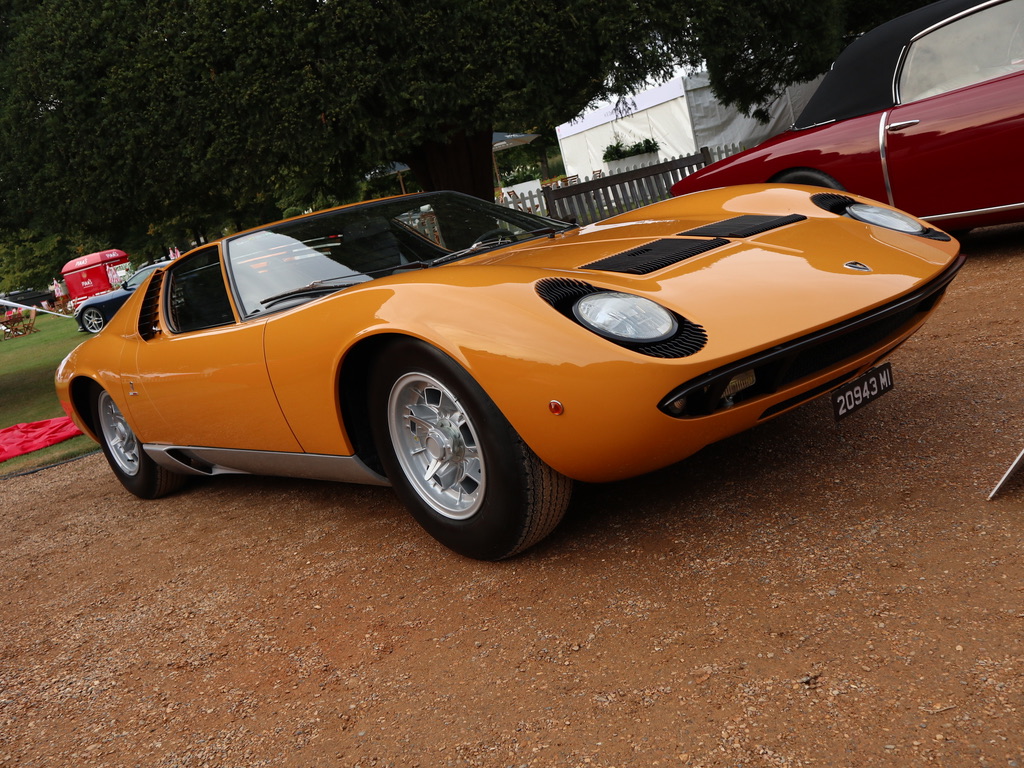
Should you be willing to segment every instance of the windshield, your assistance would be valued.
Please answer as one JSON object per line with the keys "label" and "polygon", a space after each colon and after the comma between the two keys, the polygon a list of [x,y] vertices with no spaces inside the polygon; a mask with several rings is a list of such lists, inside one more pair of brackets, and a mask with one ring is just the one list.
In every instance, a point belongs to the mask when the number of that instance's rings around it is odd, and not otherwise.
{"label": "windshield", "polygon": [[133,290],[138,287],[138,285],[142,283],[152,270],[156,268],[156,265],[148,266],[148,265],[141,268],[125,280],[122,286],[124,289]]}
{"label": "windshield", "polygon": [[566,228],[571,225],[451,192],[438,192],[370,203],[280,223],[232,238],[225,243],[230,273],[243,316],[250,317],[277,307],[282,299],[305,300],[312,296],[403,270],[424,267]]}

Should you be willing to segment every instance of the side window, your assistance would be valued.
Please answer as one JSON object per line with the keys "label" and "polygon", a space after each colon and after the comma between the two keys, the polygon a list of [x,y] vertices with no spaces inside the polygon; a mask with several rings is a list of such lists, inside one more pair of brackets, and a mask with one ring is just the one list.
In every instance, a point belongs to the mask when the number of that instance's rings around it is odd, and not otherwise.
{"label": "side window", "polygon": [[1024,69],[1024,0],[1008,0],[947,24],[911,42],[899,78],[900,104],[940,94]]}
{"label": "side window", "polygon": [[182,259],[167,270],[166,300],[167,316],[171,330],[177,333],[189,332],[231,323],[234,319],[220,265],[220,254],[218,246],[211,246]]}

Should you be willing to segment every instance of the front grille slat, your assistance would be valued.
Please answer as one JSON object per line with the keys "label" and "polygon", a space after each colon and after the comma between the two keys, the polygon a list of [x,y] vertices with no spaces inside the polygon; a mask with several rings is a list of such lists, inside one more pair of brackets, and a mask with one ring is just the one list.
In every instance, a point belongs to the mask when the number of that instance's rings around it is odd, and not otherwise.
{"label": "front grille slat", "polygon": [[[665,412],[682,419],[709,415],[724,407],[719,396],[728,381],[739,372],[755,370],[756,384],[737,394],[730,404],[775,393],[793,383],[857,356],[888,341],[897,340],[907,327],[932,309],[964,262],[962,254],[944,273],[926,286],[883,307],[866,313],[833,327],[790,342],[708,373],[682,385],[664,397],[659,406]],[[668,406],[684,399],[687,407],[681,412],[672,412]],[[769,409],[765,415],[770,415],[778,409]]]}

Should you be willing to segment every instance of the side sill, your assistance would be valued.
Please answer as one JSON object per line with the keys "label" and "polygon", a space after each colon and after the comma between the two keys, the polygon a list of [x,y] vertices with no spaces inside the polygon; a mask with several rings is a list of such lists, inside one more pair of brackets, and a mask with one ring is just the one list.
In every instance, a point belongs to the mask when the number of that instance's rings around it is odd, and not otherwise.
{"label": "side sill", "polygon": [[358,456],[344,456],[169,445],[157,444],[144,444],[143,448],[146,454],[158,464],[173,472],[190,475],[209,476],[223,474],[245,474],[277,476],[383,486],[390,486],[389,481],[366,466]]}

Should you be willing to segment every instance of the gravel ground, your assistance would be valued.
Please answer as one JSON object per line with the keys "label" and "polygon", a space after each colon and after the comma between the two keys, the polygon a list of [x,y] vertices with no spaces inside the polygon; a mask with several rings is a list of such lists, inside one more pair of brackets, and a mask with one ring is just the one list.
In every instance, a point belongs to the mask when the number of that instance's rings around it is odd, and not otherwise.
{"label": "gravel ground", "polygon": [[631,482],[579,487],[565,522],[548,540],[518,559],[494,565],[467,560],[443,550],[406,516],[388,489],[224,476],[155,503],[123,493],[99,454],[26,476],[0,479],[0,766],[1024,766],[1024,471],[992,502],[985,497],[1024,445],[1022,373],[1024,354],[1024,227],[977,232],[964,246],[971,257],[934,320],[893,356],[896,390],[837,425],[823,400],[710,448],[679,465]]}

